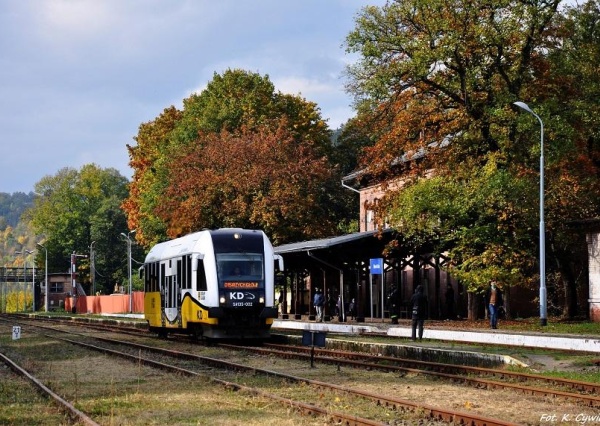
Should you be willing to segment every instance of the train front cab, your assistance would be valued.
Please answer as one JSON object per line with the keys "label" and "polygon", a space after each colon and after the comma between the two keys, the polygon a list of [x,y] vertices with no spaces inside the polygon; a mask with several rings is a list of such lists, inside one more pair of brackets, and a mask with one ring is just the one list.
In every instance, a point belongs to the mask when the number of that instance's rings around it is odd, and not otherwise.
{"label": "train front cab", "polygon": [[[210,318],[217,318],[220,322],[211,328],[212,337],[253,338],[269,338],[272,324],[278,313],[274,303],[274,266],[272,249],[261,232],[257,235],[246,235],[246,246],[236,244],[230,246],[226,235],[213,238],[215,257],[214,262],[216,275],[215,280],[215,294],[218,298],[208,312]],[[251,244],[251,236],[254,240]]]}

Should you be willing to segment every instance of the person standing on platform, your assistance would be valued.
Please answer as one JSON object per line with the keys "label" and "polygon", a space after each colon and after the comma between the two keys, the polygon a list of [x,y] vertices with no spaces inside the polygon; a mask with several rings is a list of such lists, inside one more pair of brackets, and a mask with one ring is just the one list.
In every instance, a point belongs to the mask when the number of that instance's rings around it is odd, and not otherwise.
{"label": "person standing on platform", "polygon": [[318,322],[322,322],[323,320],[323,311],[324,301],[325,303],[324,297],[321,291],[317,287],[314,297],[313,302],[316,312],[316,321]]}
{"label": "person standing on platform", "polygon": [[490,286],[486,293],[485,299],[489,317],[491,329],[497,329],[498,312],[499,308],[503,306],[503,298],[501,290],[496,286],[496,281],[491,281]]}
{"label": "person standing on platform", "polygon": [[417,327],[419,340],[422,340],[424,327],[424,323],[427,318],[428,314],[428,298],[424,293],[424,289],[422,285],[418,285],[411,299],[410,303],[412,307],[412,340],[415,341],[417,337]]}
{"label": "person standing on platform", "polygon": [[350,316],[352,320],[354,320],[356,313],[355,314],[356,306],[355,299],[353,298],[350,303],[349,305],[348,312],[348,316]]}

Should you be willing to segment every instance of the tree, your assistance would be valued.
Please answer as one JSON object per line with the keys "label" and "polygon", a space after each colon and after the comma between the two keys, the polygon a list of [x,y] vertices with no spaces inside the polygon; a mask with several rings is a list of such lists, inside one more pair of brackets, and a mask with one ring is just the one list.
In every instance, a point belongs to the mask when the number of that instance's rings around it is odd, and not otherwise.
{"label": "tree", "polygon": [[[336,224],[346,219],[348,214],[340,200],[339,172],[331,160],[330,132],[316,105],[300,97],[276,92],[268,77],[241,70],[228,70],[221,75],[216,73],[206,89],[185,99],[183,112],[172,108],[155,120],[140,127],[137,147],[130,147],[131,165],[134,169],[131,196],[124,204],[130,227],[138,229],[136,240],[147,248],[159,241],[199,229],[226,226],[253,226],[269,230],[279,243],[287,239],[335,233]],[[281,229],[275,228],[284,224],[282,213],[290,219],[289,225]],[[309,206],[319,217],[318,224],[308,213]],[[300,172],[294,162],[300,162],[305,169]],[[258,135],[266,138],[263,144],[257,140]],[[277,144],[273,137],[283,137]],[[276,163],[277,158],[289,164]],[[236,164],[238,176],[231,164]],[[294,172],[284,173],[286,167]],[[240,176],[249,180],[242,183]],[[297,200],[300,204],[292,207]]]}
{"label": "tree", "polygon": [[168,150],[171,134],[181,119],[182,113],[172,106],[163,111],[155,120],[140,125],[138,135],[134,138],[137,143],[136,147],[127,145],[130,158],[129,164],[134,172],[132,181],[129,188],[129,196],[124,201],[122,206],[127,216],[128,225],[130,229],[137,229],[135,239],[145,247],[150,247],[164,237],[166,233],[164,224],[156,215],[154,211],[160,203],[161,197],[165,187],[168,174],[167,168],[162,165],[168,157]]}
{"label": "tree", "polygon": [[333,177],[326,159],[319,156],[310,144],[298,143],[289,130],[288,122],[283,119],[274,131],[267,125],[254,129],[243,127],[234,133],[223,130],[218,134],[212,133],[201,134],[196,144],[192,145],[172,162],[172,171],[165,200],[157,211],[159,216],[169,225],[167,232],[171,238],[203,228],[236,227],[259,228],[264,230],[275,243],[330,234],[335,226],[328,215],[322,192],[323,185]]}
{"label": "tree", "polygon": [[[378,204],[379,214],[417,245],[425,238],[437,243],[437,251],[449,250],[451,272],[465,283],[470,291],[476,291],[491,278],[502,280],[505,285],[534,285],[537,279],[534,261],[537,257],[537,211],[539,152],[539,126],[526,114],[521,114],[512,105],[513,101],[534,99],[537,111],[547,122],[547,203],[548,255],[559,263],[563,249],[574,246],[566,225],[569,220],[598,215],[598,170],[594,163],[595,151],[582,146],[575,135],[577,124],[557,100],[566,87],[575,89],[577,83],[556,67],[566,33],[568,18],[558,12],[559,1],[530,2],[514,0],[450,1],[411,0],[390,2],[382,8],[368,7],[358,16],[356,29],[348,36],[348,50],[362,54],[358,64],[349,68],[351,90],[361,111],[370,116],[378,136],[376,144],[366,148],[361,164],[367,173],[384,180],[403,178],[400,190],[393,190]],[[585,116],[597,108],[597,99],[579,110]],[[582,35],[587,47],[593,45],[589,37]]]}
{"label": "tree", "polygon": [[[96,241],[96,268],[100,273],[97,280],[99,289],[106,293],[110,293],[115,280],[121,281],[126,275],[127,265],[126,248],[119,252],[115,247],[124,246],[119,236],[121,232],[127,232],[125,215],[119,206],[127,195],[127,179],[114,169],[102,169],[94,164],[87,164],[79,170],[71,168],[61,169],[56,175],[43,177],[35,186],[36,192],[41,195],[35,199],[34,205],[25,215],[31,222],[36,235],[44,235],[43,244],[47,248],[49,272],[64,272],[69,270],[71,253],[89,255],[91,243]],[[79,282],[89,283],[89,258],[78,260]]]}

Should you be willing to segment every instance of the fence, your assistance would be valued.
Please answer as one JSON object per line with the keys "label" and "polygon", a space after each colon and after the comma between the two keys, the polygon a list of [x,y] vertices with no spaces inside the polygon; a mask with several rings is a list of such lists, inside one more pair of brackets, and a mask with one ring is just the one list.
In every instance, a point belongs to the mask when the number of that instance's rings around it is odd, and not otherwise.
{"label": "fence", "polygon": [[[95,314],[108,313],[129,313],[130,300],[128,294],[111,294],[113,295],[89,296],[79,296],[76,300],[75,313],[91,313]],[[132,303],[133,313],[144,313],[144,292],[135,292],[134,290]],[[65,308],[68,312],[73,311],[74,301],[74,297],[68,297],[65,301]]]}

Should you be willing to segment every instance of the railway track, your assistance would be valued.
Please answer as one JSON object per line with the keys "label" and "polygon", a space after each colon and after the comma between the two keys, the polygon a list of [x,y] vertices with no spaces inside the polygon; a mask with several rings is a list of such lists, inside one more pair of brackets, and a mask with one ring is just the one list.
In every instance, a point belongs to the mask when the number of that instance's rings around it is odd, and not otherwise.
{"label": "railway track", "polygon": [[[277,354],[284,357],[293,357],[304,359],[314,356],[317,361],[338,364],[342,363],[357,368],[378,369],[384,371],[393,371],[408,372],[431,375],[456,382],[461,381],[470,385],[478,387],[512,389],[527,394],[549,397],[569,399],[581,404],[596,408],[600,407],[600,383],[594,383],[498,369],[484,368],[426,361],[353,352],[312,348],[301,346],[272,344],[266,343],[264,348],[249,348],[245,346],[233,345],[222,345],[232,349],[249,351],[265,354]],[[518,383],[536,383],[545,387],[535,387]],[[482,377],[493,377],[503,381],[492,381]],[[572,391],[566,393],[565,389]]]}
{"label": "railway track", "polygon": [[[131,360],[131,361],[185,375],[204,375],[207,371],[197,372],[197,365],[229,370],[233,370],[254,376],[258,374],[276,378],[285,383],[309,385],[319,390],[315,392],[318,396],[330,392],[332,400],[339,400],[342,393],[350,399],[343,406],[354,406],[356,399],[370,400],[385,411],[394,413],[394,418],[402,418],[406,411],[408,418],[425,418],[445,424],[496,425],[509,425],[514,423],[454,410],[445,409],[429,405],[359,390],[318,380],[308,379],[278,372],[193,354],[97,336],[87,336],[70,331],[60,330],[60,333],[68,333],[76,339],[59,337],[56,330],[52,330],[52,334],[45,337],[56,339]],[[363,418],[356,415],[331,410],[318,404],[323,397],[319,397],[315,403],[308,403],[264,392],[256,388],[245,386],[218,378],[212,374],[209,380],[227,387],[264,396],[311,413],[319,413],[344,424],[370,425],[375,424],[388,424],[387,422]],[[103,343],[103,345],[84,343],[82,339],[92,339]],[[194,369],[189,367],[189,362],[185,365],[180,364],[179,359],[193,361]],[[151,354],[168,359],[159,361],[153,360]],[[127,348],[127,350],[115,350],[114,346]],[[389,414],[384,414],[383,419],[389,418]],[[46,333],[49,327],[44,326]]]}
{"label": "railway track", "polygon": [[0,352],[0,360],[17,375],[23,378],[44,397],[56,405],[60,411],[66,414],[72,423],[82,424],[88,426],[101,426],[86,414],[79,410],[72,404],[53,391],[32,374],[17,364],[18,363]]}
{"label": "railway track", "polygon": [[[382,422],[340,412],[336,412],[329,409],[283,397],[266,392],[256,387],[247,386],[213,377],[207,377],[206,373],[211,369],[201,366],[199,373],[197,366],[194,370],[180,366],[172,362],[165,362],[141,356],[139,352],[140,345],[131,345],[127,342],[110,339],[96,339],[115,346],[124,346],[130,348],[130,353],[83,342],[81,338],[94,340],[94,338],[69,331],[52,329],[44,325],[43,338],[54,340],[58,340],[87,349],[122,358],[139,365],[149,366],[155,369],[161,369],[177,376],[188,376],[222,386],[227,389],[258,396],[275,401],[283,406],[294,407],[306,414],[323,416],[336,424],[367,426],[384,425]],[[89,415],[75,408],[73,403],[61,397],[44,384],[31,373],[26,371],[6,355],[2,355],[2,360],[9,365],[13,366],[16,372],[30,378],[36,385],[51,397],[59,401],[82,423],[88,425],[99,425]],[[162,356],[167,361],[172,361],[174,357],[172,353],[167,356],[163,352]],[[71,339],[58,336],[58,333],[72,335]],[[23,324],[23,327],[40,327]]]}
{"label": "railway track", "polygon": [[[530,396],[550,406],[543,412],[549,412],[555,407],[563,407],[563,402],[557,406],[555,401],[559,400],[577,404],[580,408],[575,410],[585,410],[589,407],[596,409],[600,406],[598,398],[599,384],[568,380],[533,374],[494,369],[435,363],[410,359],[403,359],[363,353],[335,351],[315,348],[318,365],[330,364],[338,368],[366,369],[370,371],[383,371],[394,372],[399,380],[407,376],[428,376],[439,382],[441,380],[453,386],[457,383],[484,390],[496,389],[521,392],[526,398]],[[446,424],[450,422],[475,425],[484,424],[512,424],[490,419],[477,419],[470,412],[463,418],[464,410],[441,410],[436,406],[429,404],[417,404],[413,401],[400,398],[388,398],[376,392],[366,392],[361,398],[368,398],[383,406],[388,407],[393,413],[402,412],[418,413],[419,416]],[[189,345],[189,338],[182,336],[178,341],[176,336],[165,341],[153,338],[144,330],[128,328],[122,331],[121,325],[102,326],[77,322],[83,331],[92,325],[94,330],[126,334],[150,341],[150,345],[132,346],[123,352],[129,351],[139,361],[140,353],[161,352],[162,348],[153,348],[155,341],[170,346],[177,344]],[[308,360],[313,348],[284,345],[265,344],[263,348],[243,346],[230,346],[219,344],[218,346],[230,352],[234,349],[245,354],[257,354],[264,358],[291,359]],[[328,384],[321,380],[308,381],[304,378],[292,375],[280,376],[286,381],[311,385],[320,391]],[[195,365],[202,364],[216,368],[210,360],[199,360],[195,354],[187,354],[180,357],[192,356],[187,360]],[[249,371],[251,375],[276,373],[272,371],[263,374],[259,368],[246,366],[233,368],[238,372]],[[159,357],[164,357],[167,364],[173,364],[169,359],[180,355],[162,353]],[[73,322],[66,321],[61,324],[73,331]],[[121,341],[111,343],[109,338],[105,343],[119,345],[124,345]],[[340,390],[333,388],[335,392],[345,392],[347,387],[342,386]],[[537,423],[528,420],[524,423],[533,424]],[[470,401],[464,404],[469,409]],[[487,380],[491,376],[496,380]]]}

